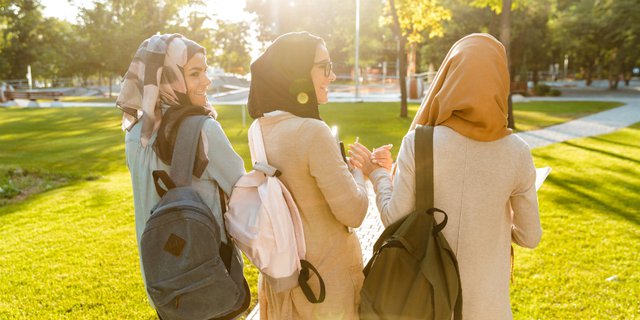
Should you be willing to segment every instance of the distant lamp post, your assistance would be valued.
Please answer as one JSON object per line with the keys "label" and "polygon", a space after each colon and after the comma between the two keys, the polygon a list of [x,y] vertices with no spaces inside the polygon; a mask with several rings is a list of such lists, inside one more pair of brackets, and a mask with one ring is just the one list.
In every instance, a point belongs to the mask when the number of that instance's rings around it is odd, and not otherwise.
{"label": "distant lamp post", "polygon": [[26,77],[28,81],[29,89],[30,90],[32,90],[33,85],[32,78],[31,66],[29,65],[28,65]]}
{"label": "distant lamp post", "polygon": [[360,73],[359,70],[359,41],[360,19],[360,0],[356,0],[356,19],[355,17],[356,30],[355,37],[356,35],[355,44],[355,65],[354,69],[355,81],[355,99],[358,100],[359,98]]}

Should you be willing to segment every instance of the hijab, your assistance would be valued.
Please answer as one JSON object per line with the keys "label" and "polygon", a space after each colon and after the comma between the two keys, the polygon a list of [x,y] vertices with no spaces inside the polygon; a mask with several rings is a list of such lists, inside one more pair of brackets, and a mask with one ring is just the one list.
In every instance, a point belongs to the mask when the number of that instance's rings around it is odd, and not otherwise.
{"label": "hijab", "polygon": [[[141,131],[141,145],[146,147],[151,136],[157,132],[157,136],[153,148],[157,155],[165,164],[170,165],[174,146],[181,121],[188,116],[195,115],[215,116],[215,112],[209,105],[199,106],[193,105],[188,95],[183,67],[197,53],[205,54],[205,49],[195,42],[179,34],[165,34],[152,36],[141,43],[124,77],[121,92],[115,105],[123,111],[122,130],[130,130],[140,119],[144,119]],[[193,175],[200,177],[209,162],[204,147],[200,138]],[[163,107],[166,111],[162,112]]]}
{"label": "hijab", "polygon": [[307,32],[291,32],[278,37],[256,61],[251,64],[251,81],[248,102],[248,109],[252,118],[259,118],[271,111],[280,110],[288,112],[300,117],[320,119],[317,100],[313,83],[310,72],[313,67],[317,46],[325,43],[322,39]]}
{"label": "hijab", "polygon": [[448,52],[431,85],[410,127],[411,132],[417,125],[446,126],[467,137],[479,141],[494,141],[511,134],[511,129],[507,129],[507,101],[510,88],[510,80],[505,49],[501,43],[489,34],[470,34],[457,41]]}

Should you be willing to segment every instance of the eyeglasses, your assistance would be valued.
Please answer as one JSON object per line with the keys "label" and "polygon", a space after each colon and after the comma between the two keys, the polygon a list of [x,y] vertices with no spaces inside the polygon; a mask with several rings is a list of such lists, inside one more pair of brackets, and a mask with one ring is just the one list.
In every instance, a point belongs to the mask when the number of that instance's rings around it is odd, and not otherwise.
{"label": "eyeglasses", "polygon": [[324,69],[324,76],[329,78],[333,68],[333,65],[331,61],[321,61],[323,62],[318,62],[314,63],[314,65],[318,65],[323,67]]}

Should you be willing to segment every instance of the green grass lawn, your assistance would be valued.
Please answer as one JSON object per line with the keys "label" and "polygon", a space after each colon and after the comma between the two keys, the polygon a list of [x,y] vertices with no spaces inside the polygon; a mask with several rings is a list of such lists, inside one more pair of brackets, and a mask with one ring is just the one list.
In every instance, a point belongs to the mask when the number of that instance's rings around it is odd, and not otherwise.
{"label": "green grass lawn", "polygon": [[[640,123],[612,134],[575,140],[533,150],[536,167],[551,166],[554,170],[539,191],[540,212],[543,231],[542,241],[536,250],[519,249],[515,251],[515,280],[512,286],[512,304],[515,319],[634,319],[640,315],[640,147]],[[616,276],[616,280],[610,281],[606,279]]]}
{"label": "green grass lawn", "polygon": [[[64,103],[66,105],[70,102],[112,102],[115,104],[117,97],[114,97],[116,96],[110,98],[105,96],[63,96],[58,100]],[[53,99],[38,99],[38,101],[53,101]]]}
{"label": "green grass lawn", "polygon": [[60,101],[65,102],[111,102],[115,103],[116,99],[116,97],[111,97],[111,98],[103,96],[63,96],[60,100]]}
{"label": "green grass lawn", "polygon": [[[86,318],[154,319],[155,315],[147,303],[140,276],[135,238],[132,197],[129,176],[124,159],[123,134],[120,129],[120,112],[114,108],[24,109],[0,108],[0,188],[23,190],[34,195],[18,199],[5,197],[0,209],[0,319],[25,318],[33,319]],[[639,311],[637,298],[640,294],[639,266],[640,238],[640,146],[640,126],[636,125],[613,134],[563,143],[534,151],[536,166],[551,165],[554,170],[540,192],[542,225],[545,231],[540,247],[535,250],[516,250],[516,270],[512,296],[515,319],[630,318]],[[397,118],[397,104],[333,104],[321,107],[321,114],[328,125],[339,125],[341,138],[348,144],[358,136],[369,147],[393,142],[396,150],[411,120]],[[232,106],[217,107],[220,121],[235,148],[248,165],[249,154],[246,142],[246,128],[242,128],[240,108]],[[524,109],[533,112],[547,111],[556,123],[580,113],[601,110],[593,103],[585,103],[585,112],[576,105],[566,108],[559,102],[557,113],[546,104],[529,104]],[[248,266],[246,273],[251,284],[255,304],[256,269]],[[516,104],[517,125],[537,125],[534,119],[518,118],[522,105]],[[618,275],[618,281],[607,282],[605,278]],[[410,107],[410,117],[415,113],[417,105]]]}

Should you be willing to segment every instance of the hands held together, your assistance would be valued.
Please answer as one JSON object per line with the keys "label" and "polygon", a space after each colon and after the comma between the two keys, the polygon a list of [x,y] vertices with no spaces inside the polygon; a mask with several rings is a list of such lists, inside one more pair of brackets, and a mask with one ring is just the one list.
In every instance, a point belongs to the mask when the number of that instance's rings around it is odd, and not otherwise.
{"label": "hands held together", "polygon": [[362,170],[367,177],[370,173],[379,168],[383,168],[390,172],[393,164],[393,162],[390,149],[394,146],[390,144],[375,148],[371,151],[365,146],[359,143],[357,137],[354,144],[349,145],[349,163],[354,167]]}

